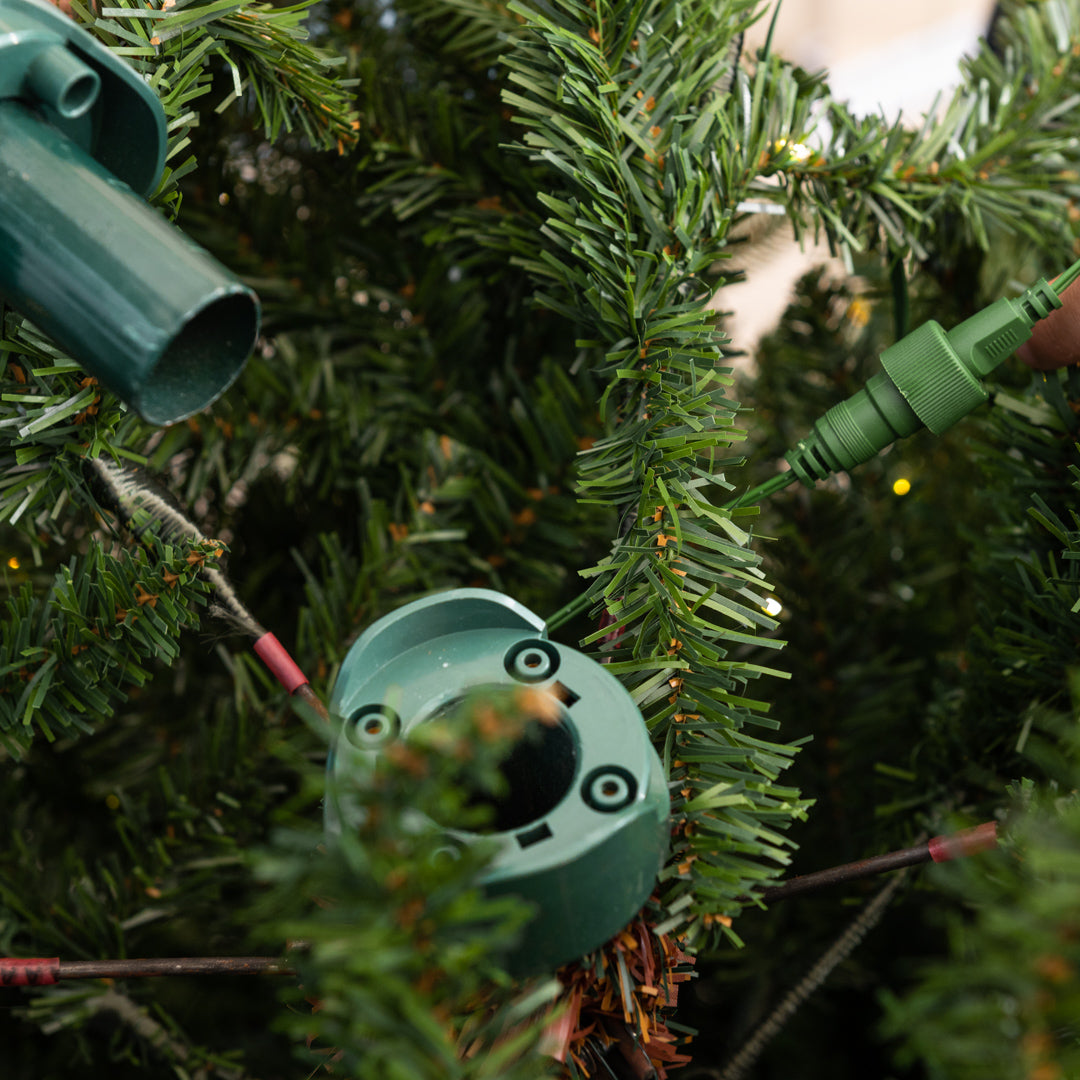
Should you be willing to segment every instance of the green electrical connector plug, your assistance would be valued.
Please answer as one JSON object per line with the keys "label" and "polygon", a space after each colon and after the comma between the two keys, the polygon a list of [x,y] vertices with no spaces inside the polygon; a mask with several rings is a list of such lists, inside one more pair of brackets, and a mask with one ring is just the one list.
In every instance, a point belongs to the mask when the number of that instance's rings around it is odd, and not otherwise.
{"label": "green electrical connector plug", "polygon": [[989,393],[980,381],[1030,337],[1034,324],[1062,305],[1061,294],[1080,274],[1079,260],[1052,283],[1042,278],[1016,299],[1002,298],[947,332],[936,321],[928,321],[883,352],[882,369],[859,393],[830,409],[786,456],[794,476],[808,486],[836,471],[849,470],[870,459],[895,440],[910,435],[923,426],[939,435],[986,400]]}

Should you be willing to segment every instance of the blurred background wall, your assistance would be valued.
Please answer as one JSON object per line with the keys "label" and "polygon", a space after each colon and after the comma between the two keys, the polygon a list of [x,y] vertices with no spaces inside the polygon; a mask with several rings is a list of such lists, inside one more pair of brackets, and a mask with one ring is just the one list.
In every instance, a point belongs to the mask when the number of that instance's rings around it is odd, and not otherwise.
{"label": "blurred background wall", "polygon": [[[857,112],[882,112],[891,119],[902,113],[907,123],[915,125],[940,93],[945,97],[957,82],[958,61],[987,33],[994,13],[994,0],[905,0],[899,3],[884,3],[879,0],[783,0],[774,32],[774,49],[810,71],[828,69],[830,85],[838,98],[850,101]],[[756,234],[753,251],[736,255],[747,272],[747,283],[725,290],[720,305],[735,312],[727,327],[736,347],[751,352],[761,335],[771,329],[790,300],[794,282],[812,266],[831,261],[828,247],[807,242],[801,251],[786,227],[775,232],[776,222],[750,223]],[[751,52],[763,43],[770,25],[766,17],[748,33],[746,46]]]}

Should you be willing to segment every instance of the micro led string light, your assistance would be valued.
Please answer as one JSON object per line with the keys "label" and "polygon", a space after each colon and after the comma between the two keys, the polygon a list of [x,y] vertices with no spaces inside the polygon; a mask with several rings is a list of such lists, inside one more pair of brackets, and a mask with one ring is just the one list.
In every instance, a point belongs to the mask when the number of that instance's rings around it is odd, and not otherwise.
{"label": "micro led string light", "polygon": [[[63,961],[58,958],[9,958],[0,958],[0,987],[36,987],[53,985],[62,980],[82,979],[158,977],[173,975],[296,975],[297,971],[286,962],[275,957],[199,957],[143,959],[108,959],[85,961]],[[994,848],[997,843],[997,825],[992,821],[956,833],[937,836],[919,845],[797,877],[762,891],[759,898],[770,903],[831,886],[932,861],[938,863],[970,856]]]}
{"label": "micro led string light", "polygon": [[1003,297],[947,332],[931,319],[885,350],[881,357],[882,369],[854,396],[832,407],[815,424],[810,433],[785,455],[789,468],[726,504],[728,510],[754,503],[800,480],[807,487],[837,471],[849,471],[874,457],[893,442],[925,427],[939,435],[990,397],[982,380],[1030,337],[1035,324],[1062,306],[1061,294],[1080,277],[1080,259],[1050,283],[1042,278],[1016,298]]}

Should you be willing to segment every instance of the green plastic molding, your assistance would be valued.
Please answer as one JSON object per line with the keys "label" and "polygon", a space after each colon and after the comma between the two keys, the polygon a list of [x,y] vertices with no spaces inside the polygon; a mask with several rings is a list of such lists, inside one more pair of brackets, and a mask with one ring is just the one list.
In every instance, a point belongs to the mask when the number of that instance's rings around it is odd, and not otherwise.
{"label": "green plastic molding", "polygon": [[162,174],[166,147],[165,114],[152,90],[105,47],[50,5],[39,0],[0,0],[0,295],[149,422],[163,424],[178,421],[208,406],[236,379],[254,345],[259,327],[259,306],[255,293],[138,197],[153,192]]}
{"label": "green plastic molding", "polygon": [[[471,690],[524,683],[551,694],[559,711],[559,723],[543,727],[540,741],[522,740],[504,765],[511,792],[499,805],[493,838],[499,847],[480,884],[490,893],[521,895],[538,909],[507,963],[517,974],[547,969],[578,958],[608,940],[636,915],[653,890],[670,843],[669,796],[662,766],[636,706],[622,685],[599,664],[578,651],[547,639],[542,619],[508,597],[485,589],[460,589],[419,600],[374,623],[356,642],[344,661],[331,698],[332,714],[343,718],[328,765],[333,797],[327,799],[326,822],[329,837],[349,826],[348,778],[378,766],[379,750],[450,708]],[[453,832],[456,842],[476,842],[477,835]]]}

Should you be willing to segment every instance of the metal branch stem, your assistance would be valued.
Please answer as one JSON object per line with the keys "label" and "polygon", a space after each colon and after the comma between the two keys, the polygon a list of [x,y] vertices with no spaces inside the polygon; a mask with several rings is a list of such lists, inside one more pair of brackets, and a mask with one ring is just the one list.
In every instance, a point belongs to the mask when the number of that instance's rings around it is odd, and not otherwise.
{"label": "metal branch stem", "polygon": [[188,958],[127,959],[111,959],[84,961],[61,961],[59,965],[59,979],[124,978],[177,975],[292,975],[296,972],[278,957],[194,957]]}
{"label": "metal branch stem", "polygon": [[991,821],[953,833],[937,836],[911,847],[890,852],[793,878],[762,891],[760,898],[769,902],[786,898],[814,890],[932,861],[940,862],[969,856],[992,849],[997,845],[997,823]]}
{"label": "metal branch stem", "polygon": [[799,876],[761,891],[761,898],[767,902],[781,900],[819,889],[931,861],[932,857],[928,841],[916,846],[891,852],[846,864]]}

